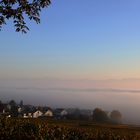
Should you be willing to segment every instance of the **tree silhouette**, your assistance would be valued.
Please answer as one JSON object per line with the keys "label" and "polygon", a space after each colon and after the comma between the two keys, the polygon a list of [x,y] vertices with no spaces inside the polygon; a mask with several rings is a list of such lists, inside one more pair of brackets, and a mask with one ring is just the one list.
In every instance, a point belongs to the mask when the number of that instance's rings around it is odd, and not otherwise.
{"label": "tree silhouette", "polygon": [[93,119],[95,122],[102,123],[109,122],[109,119],[106,112],[99,108],[95,108],[93,112]]}
{"label": "tree silhouette", "polygon": [[117,124],[121,123],[122,115],[118,110],[113,110],[110,115],[111,120],[113,123],[117,123]]}
{"label": "tree silhouette", "polygon": [[37,24],[40,23],[40,13],[42,9],[48,7],[49,4],[50,6],[51,1],[49,0],[1,0],[0,3],[0,30],[5,23],[6,25],[6,20],[12,19],[17,32],[19,32],[26,33],[29,29],[26,24],[25,20],[25,16],[29,18],[30,20],[34,20]]}
{"label": "tree silhouette", "polygon": [[9,103],[10,107],[10,115],[13,117],[17,117],[18,115],[18,107],[15,101],[13,100],[12,99]]}
{"label": "tree silhouette", "polygon": [[10,100],[12,101],[9,101],[9,105],[12,106],[16,106],[17,105],[15,101],[14,100]]}

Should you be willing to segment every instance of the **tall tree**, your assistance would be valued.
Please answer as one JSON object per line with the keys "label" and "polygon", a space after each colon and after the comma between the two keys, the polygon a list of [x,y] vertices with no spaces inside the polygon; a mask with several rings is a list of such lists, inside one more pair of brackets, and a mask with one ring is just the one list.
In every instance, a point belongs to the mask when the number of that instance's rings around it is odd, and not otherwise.
{"label": "tall tree", "polygon": [[30,20],[34,20],[37,24],[40,23],[40,13],[42,9],[48,7],[49,4],[50,6],[51,1],[49,0],[1,0],[0,3],[0,30],[5,23],[6,25],[6,20],[12,19],[17,32],[19,32],[26,33],[29,29],[26,24],[25,20],[25,16],[29,18]]}
{"label": "tall tree", "polygon": [[13,100],[12,99],[9,103],[10,107],[10,115],[13,117],[17,117],[18,115],[18,107],[15,101]]}

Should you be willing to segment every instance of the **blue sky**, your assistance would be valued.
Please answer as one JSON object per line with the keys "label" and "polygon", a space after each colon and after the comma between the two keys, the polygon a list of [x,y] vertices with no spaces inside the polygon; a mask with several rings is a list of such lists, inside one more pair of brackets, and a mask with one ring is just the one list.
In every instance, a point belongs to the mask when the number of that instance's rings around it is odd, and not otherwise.
{"label": "blue sky", "polygon": [[87,78],[98,79],[135,78],[140,77],[140,68],[139,64],[140,56],[140,39],[139,41],[140,33],[140,11],[139,7],[140,3],[138,0],[105,0],[92,0],[84,1],[78,0],[74,1],[66,0],[68,1],[62,0],[58,1],[52,1],[51,6],[47,9],[42,11],[41,16],[41,24],[37,25],[33,22],[26,21],[31,30],[27,34],[23,35],[14,31],[13,24],[9,20],[0,33],[0,39],[1,43],[0,48],[0,60],[1,68],[0,77],[16,77],[20,78],[27,77],[36,78],[40,77],[73,78]]}

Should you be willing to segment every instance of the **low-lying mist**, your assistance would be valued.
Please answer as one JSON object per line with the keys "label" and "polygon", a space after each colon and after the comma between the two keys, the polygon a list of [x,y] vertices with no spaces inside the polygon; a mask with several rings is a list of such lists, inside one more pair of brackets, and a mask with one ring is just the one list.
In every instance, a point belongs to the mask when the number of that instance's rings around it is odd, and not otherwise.
{"label": "low-lying mist", "polygon": [[23,99],[24,103],[24,104],[43,105],[54,107],[76,108],[90,109],[94,110],[93,109],[97,107],[102,108],[102,109],[107,111],[118,110],[122,113],[124,123],[139,124],[140,124],[140,108],[139,110],[140,104],[139,100],[140,98],[140,91],[138,90],[123,89],[105,88],[99,88],[92,87],[94,88],[86,87],[88,88],[76,87],[68,87],[70,88],[66,87],[59,86],[59,88],[56,84],[49,86],[50,85],[43,86],[31,84],[31,83],[27,85],[21,82],[20,84],[15,82],[10,84],[4,85],[1,84],[0,89],[0,99],[5,102],[10,100],[13,99],[18,102]]}

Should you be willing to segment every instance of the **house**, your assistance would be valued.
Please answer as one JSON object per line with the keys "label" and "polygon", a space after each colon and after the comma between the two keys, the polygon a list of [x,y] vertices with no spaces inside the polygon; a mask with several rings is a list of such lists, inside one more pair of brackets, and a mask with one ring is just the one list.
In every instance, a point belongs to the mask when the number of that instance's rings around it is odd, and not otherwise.
{"label": "house", "polygon": [[33,118],[32,113],[28,113],[28,118],[32,118],[32,116]]}
{"label": "house", "polygon": [[18,113],[21,113],[22,112],[22,108],[20,107],[18,107]]}
{"label": "house", "polygon": [[0,106],[0,114],[4,114],[5,112],[6,107],[4,106],[6,105],[2,104]]}
{"label": "house", "polygon": [[32,116],[33,118],[32,113],[24,113],[23,116],[23,118],[32,118]]}
{"label": "house", "polygon": [[23,118],[28,118],[28,116],[25,112],[23,115]]}
{"label": "house", "polygon": [[53,115],[53,114],[52,110],[48,109],[44,114],[44,116],[48,117],[52,117]]}
{"label": "house", "polygon": [[7,109],[7,104],[1,103],[0,106],[0,116],[8,116],[10,114],[8,108]]}
{"label": "house", "polygon": [[68,114],[68,113],[65,109],[59,108],[58,108],[54,110],[54,118],[59,119],[64,119]]}
{"label": "house", "polygon": [[33,113],[33,118],[37,118],[43,115],[43,113],[39,110],[37,110],[37,111]]}
{"label": "house", "polygon": [[68,115],[68,112],[64,109],[60,112],[61,116],[65,116]]}

